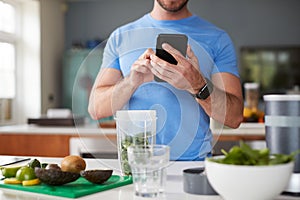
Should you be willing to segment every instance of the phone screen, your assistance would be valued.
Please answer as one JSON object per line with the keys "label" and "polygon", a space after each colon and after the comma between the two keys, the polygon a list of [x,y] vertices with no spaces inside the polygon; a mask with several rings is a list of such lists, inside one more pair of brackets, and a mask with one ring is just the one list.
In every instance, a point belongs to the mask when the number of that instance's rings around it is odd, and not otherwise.
{"label": "phone screen", "polygon": [[[179,51],[184,56],[186,56],[187,42],[188,39],[186,35],[182,34],[159,34],[157,38],[156,49],[156,55],[160,58],[170,63],[175,65],[177,64],[177,60],[170,54],[167,51],[163,50],[162,45],[163,43],[167,43]],[[154,79],[159,82],[163,82],[165,80],[162,80],[155,76]]]}

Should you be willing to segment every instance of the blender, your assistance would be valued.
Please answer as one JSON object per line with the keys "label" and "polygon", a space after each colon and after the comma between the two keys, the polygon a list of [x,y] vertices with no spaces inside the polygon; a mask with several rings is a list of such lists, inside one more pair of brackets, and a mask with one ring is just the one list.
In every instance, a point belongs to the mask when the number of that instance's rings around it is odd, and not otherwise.
{"label": "blender", "polygon": [[157,119],[155,110],[118,110],[115,117],[116,123],[117,134],[118,144],[118,158],[120,163],[121,171],[122,175],[126,176],[131,175],[131,170],[128,161],[127,148],[132,145],[142,145],[147,146],[156,144],[156,119]]}
{"label": "blender", "polygon": [[[300,95],[294,95],[283,94],[279,95],[264,95],[265,109],[265,120],[266,138],[266,142],[267,146],[272,154],[289,154],[300,149]],[[293,195],[300,196],[300,153],[295,158],[295,164],[292,175],[288,184],[284,192]]]}

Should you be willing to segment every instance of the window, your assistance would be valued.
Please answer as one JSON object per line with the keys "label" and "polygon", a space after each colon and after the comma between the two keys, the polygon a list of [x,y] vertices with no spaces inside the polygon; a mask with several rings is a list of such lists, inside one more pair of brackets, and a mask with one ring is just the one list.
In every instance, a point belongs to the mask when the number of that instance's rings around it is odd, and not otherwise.
{"label": "window", "polygon": [[7,43],[3,42],[0,42],[0,93],[0,97],[3,98],[14,98],[15,96],[15,48],[14,44]]}
{"label": "window", "polygon": [[8,1],[0,0],[0,123],[12,121],[12,105],[16,96],[16,58],[17,32],[16,34],[17,9],[16,4],[12,1]]}
{"label": "window", "polygon": [[260,84],[260,89],[262,96],[266,94],[277,94],[292,93],[299,92],[300,80],[300,46],[294,45],[296,46],[264,46],[242,47],[241,52],[241,76],[242,82],[256,82]]}
{"label": "window", "polygon": [[0,30],[9,33],[15,33],[16,25],[16,10],[14,6],[12,4],[4,2],[5,1],[1,0],[0,3]]}
{"label": "window", "polygon": [[0,125],[19,124],[27,123],[27,118],[40,115],[41,96],[40,81],[40,31],[40,2],[35,0],[0,0]]}

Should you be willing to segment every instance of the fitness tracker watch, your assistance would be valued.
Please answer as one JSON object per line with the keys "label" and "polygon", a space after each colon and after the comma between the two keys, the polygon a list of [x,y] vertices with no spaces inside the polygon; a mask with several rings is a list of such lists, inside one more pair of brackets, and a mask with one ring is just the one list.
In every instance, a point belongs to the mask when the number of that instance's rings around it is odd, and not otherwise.
{"label": "fitness tracker watch", "polygon": [[196,94],[192,94],[193,97],[203,100],[207,99],[213,91],[213,85],[211,81],[209,79],[205,78],[206,82],[206,83]]}

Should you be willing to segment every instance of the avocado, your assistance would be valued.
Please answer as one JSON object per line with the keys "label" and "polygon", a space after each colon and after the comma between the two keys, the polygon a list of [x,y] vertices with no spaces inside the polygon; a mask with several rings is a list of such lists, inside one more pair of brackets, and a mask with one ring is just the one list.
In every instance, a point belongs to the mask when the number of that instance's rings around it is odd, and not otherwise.
{"label": "avocado", "polygon": [[76,173],[69,172],[65,172],[58,169],[53,169],[35,168],[35,173],[38,179],[39,177],[40,181],[48,185],[62,185],[67,183],[72,182],[76,180],[80,177],[80,174]]}
{"label": "avocado", "polygon": [[111,177],[113,170],[108,169],[106,170],[91,170],[81,171],[80,174],[83,177],[87,180],[93,183],[97,184],[101,184],[108,180]]}
{"label": "avocado", "polygon": [[61,168],[57,165],[59,164],[53,164],[52,163],[48,164],[45,168],[46,169],[52,169],[61,170]]}
{"label": "avocado", "polygon": [[39,160],[35,159],[34,159],[30,161],[28,165],[29,167],[34,169],[36,167],[40,168],[41,166],[41,164]]}

